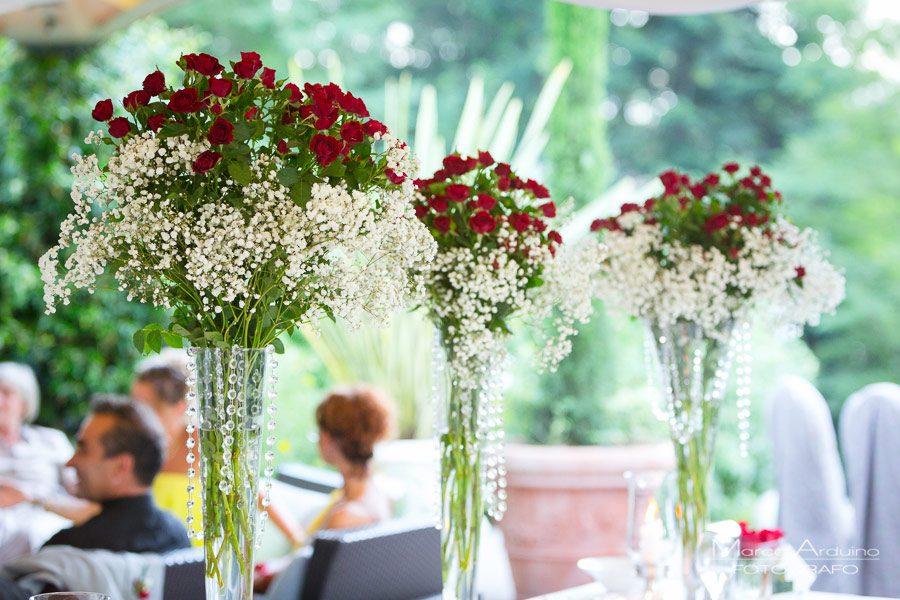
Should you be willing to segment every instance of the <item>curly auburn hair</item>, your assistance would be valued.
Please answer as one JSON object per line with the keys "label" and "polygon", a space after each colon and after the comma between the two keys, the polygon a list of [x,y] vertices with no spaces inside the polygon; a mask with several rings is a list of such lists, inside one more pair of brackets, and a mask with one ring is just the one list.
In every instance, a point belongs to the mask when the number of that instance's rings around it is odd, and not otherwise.
{"label": "curly auburn hair", "polygon": [[393,434],[394,410],[394,402],[388,395],[372,387],[357,385],[352,387],[343,387],[333,390],[319,405],[316,410],[316,420],[320,430],[326,432],[336,441],[341,452],[350,462],[365,465],[372,457],[375,443]]}

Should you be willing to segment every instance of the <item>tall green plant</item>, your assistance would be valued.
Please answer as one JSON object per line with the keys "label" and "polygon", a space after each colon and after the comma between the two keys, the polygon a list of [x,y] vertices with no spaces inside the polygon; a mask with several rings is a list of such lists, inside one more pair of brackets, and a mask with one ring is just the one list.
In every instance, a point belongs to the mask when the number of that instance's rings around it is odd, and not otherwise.
{"label": "tall green plant", "polygon": [[18,360],[34,366],[42,387],[41,421],[73,430],[85,413],[87,400],[92,393],[127,390],[136,354],[131,347],[130,334],[138,325],[164,316],[143,305],[131,304],[119,296],[99,297],[80,292],[52,318],[45,316],[38,258],[57,239],[59,225],[72,203],[69,197],[71,153],[83,151],[83,139],[96,123],[90,117],[91,107],[100,94],[118,97],[128,91],[120,88],[121,74],[107,65],[124,65],[124,69],[144,70],[156,63],[166,68],[174,61],[171,46],[191,47],[197,43],[191,31],[173,31],[155,21],[148,21],[116,36],[103,45],[78,51],[37,51],[0,38],[0,255],[0,360]]}

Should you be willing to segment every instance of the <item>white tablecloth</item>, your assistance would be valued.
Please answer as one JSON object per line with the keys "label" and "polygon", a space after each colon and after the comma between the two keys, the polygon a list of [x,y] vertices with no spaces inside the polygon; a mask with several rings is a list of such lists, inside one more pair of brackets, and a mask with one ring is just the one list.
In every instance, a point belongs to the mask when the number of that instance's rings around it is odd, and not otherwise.
{"label": "white tablecloth", "polygon": [[[623,596],[606,593],[605,589],[599,582],[536,597],[530,600],[630,600]],[[885,598],[867,597],[852,595],[817,592],[809,592],[803,595],[791,593],[775,594],[773,600],[890,600]]]}

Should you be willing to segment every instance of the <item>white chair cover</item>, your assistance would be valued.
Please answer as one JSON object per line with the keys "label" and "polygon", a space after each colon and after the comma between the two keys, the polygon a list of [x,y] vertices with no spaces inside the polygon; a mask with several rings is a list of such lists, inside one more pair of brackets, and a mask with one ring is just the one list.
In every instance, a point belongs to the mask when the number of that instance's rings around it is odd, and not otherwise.
{"label": "white chair cover", "polygon": [[[840,556],[840,548],[847,552],[853,541],[853,511],[846,494],[846,486],[830,412],[824,399],[815,387],[803,378],[791,376],[781,378],[772,394],[767,409],[767,424],[772,444],[779,496],[779,525],[787,540],[807,563],[816,568],[817,578],[811,589],[824,592],[854,593],[859,578],[844,572],[845,559]],[[828,549],[838,549],[837,556],[827,556]]]}
{"label": "white chair cover", "polygon": [[890,383],[879,383],[866,386],[847,400],[840,417],[840,432],[843,452],[845,457],[851,498],[855,507],[858,536],[854,544],[868,555],[858,557],[861,585],[857,592],[867,596],[900,597],[900,486],[900,386]]}

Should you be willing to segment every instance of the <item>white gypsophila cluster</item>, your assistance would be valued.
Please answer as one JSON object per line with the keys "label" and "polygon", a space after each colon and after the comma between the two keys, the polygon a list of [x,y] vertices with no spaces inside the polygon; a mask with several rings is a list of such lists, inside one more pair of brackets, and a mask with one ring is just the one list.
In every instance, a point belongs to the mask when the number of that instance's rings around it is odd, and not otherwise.
{"label": "white gypsophila cluster", "polygon": [[[778,219],[771,225],[771,235],[766,235],[763,228],[748,228],[744,236],[744,245],[733,263],[718,249],[666,243],[658,225],[641,223],[638,213],[629,213],[620,218],[622,230],[608,231],[604,240],[608,250],[595,291],[598,297],[627,314],[652,320],[665,327],[681,320],[693,321],[713,336],[729,320],[746,320],[753,308],[765,309],[773,324],[783,326],[817,324],[821,313],[833,311],[844,297],[844,277],[827,260],[827,255],[815,242],[815,233],[808,229],[802,231],[785,219]],[[798,280],[798,267],[806,271]]]}
{"label": "white gypsophila cluster", "polygon": [[[479,244],[475,248],[453,247],[439,251],[427,272],[428,286],[432,291],[430,309],[439,322],[452,324],[447,327],[445,343],[451,348],[449,363],[458,377],[457,385],[463,388],[475,388],[479,383],[479,378],[499,356],[505,354],[505,331],[491,328],[491,322],[496,316],[528,318],[538,324],[549,318],[553,333],[541,335],[542,349],[539,357],[540,367],[552,369],[568,354],[571,344],[568,338],[576,333],[574,326],[575,321],[585,321],[591,313],[590,284],[600,261],[578,262],[575,252],[568,253],[558,250],[556,258],[533,229],[522,239],[505,220],[499,226],[500,247],[489,247]],[[526,285],[533,274],[539,271],[545,283],[526,290]],[[531,249],[519,263],[512,253],[520,244]]]}
{"label": "white gypsophila cluster", "polygon": [[[127,140],[110,160],[104,175],[95,156],[75,157],[72,197],[76,209],[62,224],[59,245],[49,250],[40,260],[48,313],[60,302],[67,304],[73,288],[94,288],[97,277],[112,267],[119,286],[132,299],[167,307],[183,304],[187,293],[201,323],[210,322],[227,304],[252,314],[268,299],[261,297],[261,277],[266,276],[283,291],[277,302],[302,307],[301,322],[314,321],[327,311],[356,323],[363,310],[382,321],[425,288],[408,275],[432,259],[436,246],[426,227],[416,219],[410,203],[415,190],[410,176],[395,190],[351,191],[342,185],[315,184],[305,207],[295,203],[277,177],[281,157],[260,155],[250,164],[251,182],[244,187],[221,173],[216,183],[222,198],[240,198],[239,203],[215,198],[190,200],[167,194],[167,182],[187,182],[192,175],[191,164],[209,145],[190,141],[187,136],[158,139],[148,132]],[[416,165],[403,143],[385,134],[389,167],[397,172],[415,173]],[[68,247],[75,247],[63,264],[64,274],[59,277],[59,251]],[[87,141],[97,143],[100,137],[92,134]]]}

